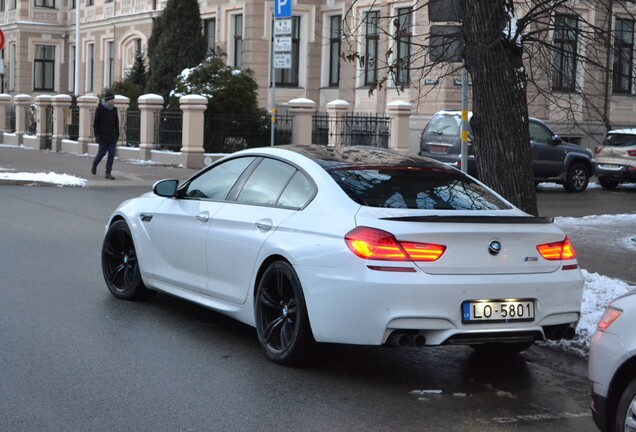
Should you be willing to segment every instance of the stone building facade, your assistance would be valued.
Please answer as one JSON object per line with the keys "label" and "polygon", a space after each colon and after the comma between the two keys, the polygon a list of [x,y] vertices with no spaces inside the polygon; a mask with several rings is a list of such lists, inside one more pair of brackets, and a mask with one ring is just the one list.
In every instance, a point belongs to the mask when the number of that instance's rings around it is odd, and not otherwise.
{"label": "stone building facade", "polygon": [[[416,45],[427,44],[430,25],[427,8],[417,1],[387,0],[293,0],[292,69],[276,69],[275,91],[270,84],[272,78],[273,0],[199,0],[200,10],[209,47],[226,52],[228,64],[252,69],[259,86],[259,104],[271,108],[273,92],[278,105],[299,97],[316,101],[318,111],[325,111],[328,103],[335,100],[348,101],[354,111],[385,113],[388,104],[397,101],[411,102],[415,108],[411,124],[413,140],[433,113],[441,109],[458,109],[460,102],[459,72],[439,69],[421,71],[425,59],[418,57]],[[133,67],[136,51],[145,49],[152,30],[152,19],[160,15],[167,0],[0,0],[0,27],[5,33],[1,94],[73,94],[75,79],[75,50],[80,49],[78,95],[99,95],[115,81],[120,80]],[[531,115],[543,118],[559,133],[583,144],[596,129],[602,137],[602,121],[596,108],[604,103],[603,86],[584,82],[596,74],[597,81],[603,82],[602,76],[592,70],[591,74],[577,72],[578,86],[593,96],[593,108],[568,96],[568,109],[576,105],[577,124],[565,120],[563,106],[541,97],[529,97]],[[636,89],[630,72],[626,87],[611,93],[609,101],[612,123],[622,126],[636,125]],[[410,67],[400,67],[381,89],[370,92],[370,83],[384,75],[386,65],[406,58]],[[631,46],[627,37],[625,47],[632,55],[634,26],[627,11],[617,11],[615,21],[631,30]],[[390,17],[406,30],[398,42],[385,35],[386,17]],[[589,19],[602,20],[596,10],[581,9],[577,12]],[[79,44],[76,38],[79,20]],[[365,56],[366,62],[360,62],[359,56]]]}

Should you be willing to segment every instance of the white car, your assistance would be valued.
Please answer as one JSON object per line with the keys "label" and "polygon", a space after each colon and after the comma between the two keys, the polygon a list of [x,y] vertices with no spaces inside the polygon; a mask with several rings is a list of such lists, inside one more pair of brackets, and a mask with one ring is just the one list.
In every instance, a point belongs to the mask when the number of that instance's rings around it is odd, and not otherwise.
{"label": "white car", "polygon": [[617,188],[622,183],[632,183],[636,182],[636,128],[626,129],[610,130],[602,144],[595,148],[595,152],[597,163],[597,170],[596,174],[600,184],[603,188],[612,190]]}
{"label": "white car", "polygon": [[187,299],[256,327],[259,339],[269,359],[287,365],[301,360],[315,342],[411,346],[465,344],[516,353],[529,347],[535,340],[572,338],[580,315],[583,280],[573,248],[563,231],[549,219],[529,216],[471,177],[436,161],[377,148],[310,146],[282,146],[244,150],[219,160],[179,186],[177,180],[164,180],[154,185],[153,192],[120,204],[107,223],[102,255],[103,273],[109,289],[117,298],[136,299],[157,290]]}
{"label": "white car", "polygon": [[592,382],[592,410],[594,421],[601,431],[636,431],[636,290],[610,302],[599,322],[597,330],[592,339],[590,346],[588,369],[589,377]]}

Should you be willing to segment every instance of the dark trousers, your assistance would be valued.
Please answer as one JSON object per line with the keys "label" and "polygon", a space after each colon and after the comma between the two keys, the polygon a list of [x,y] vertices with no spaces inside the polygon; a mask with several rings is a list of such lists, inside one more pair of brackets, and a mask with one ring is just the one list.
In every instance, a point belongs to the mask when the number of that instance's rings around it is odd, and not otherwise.
{"label": "dark trousers", "polygon": [[106,168],[105,172],[108,174],[111,173],[112,168],[115,155],[116,151],[116,143],[108,144],[103,143],[99,143],[99,149],[93,163],[93,167],[96,168],[106,153],[108,153],[106,164]]}

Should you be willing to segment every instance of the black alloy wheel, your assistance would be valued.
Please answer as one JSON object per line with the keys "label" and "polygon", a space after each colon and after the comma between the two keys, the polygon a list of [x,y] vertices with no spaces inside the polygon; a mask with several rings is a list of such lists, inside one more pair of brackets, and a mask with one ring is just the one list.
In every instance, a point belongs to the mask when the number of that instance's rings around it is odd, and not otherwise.
{"label": "black alloy wheel", "polygon": [[290,264],[284,261],[278,261],[271,264],[264,273],[258,286],[255,299],[255,310],[256,328],[259,340],[265,351],[267,357],[273,362],[288,365],[296,364],[303,360],[313,342],[302,289],[298,277]]}
{"label": "black alloy wheel", "polygon": [[604,189],[613,190],[617,188],[619,184],[619,182],[615,180],[613,180],[607,179],[603,177],[599,177],[598,179],[599,183]]}
{"label": "black alloy wheel", "polygon": [[121,220],[115,222],[109,227],[104,240],[102,248],[102,270],[105,281],[109,289],[114,296],[121,299],[138,300],[146,298],[155,292],[147,289],[144,285],[142,280],[135,248],[130,229],[125,221]]}

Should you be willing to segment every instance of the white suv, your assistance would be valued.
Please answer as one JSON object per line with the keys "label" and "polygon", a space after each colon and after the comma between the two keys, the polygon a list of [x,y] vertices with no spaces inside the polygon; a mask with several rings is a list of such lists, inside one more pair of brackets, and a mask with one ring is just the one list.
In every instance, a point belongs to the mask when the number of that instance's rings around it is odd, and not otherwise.
{"label": "white suv", "polygon": [[612,301],[607,307],[600,321],[596,332],[591,341],[588,369],[589,378],[592,382],[592,410],[594,421],[601,431],[636,431],[636,290]]}
{"label": "white suv", "polygon": [[636,182],[636,129],[621,129],[609,131],[603,143],[595,148],[595,153],[597,164],[597,170],[596,175],[602,187],[606,189],[615,189],[620,183],[629,182]]}

